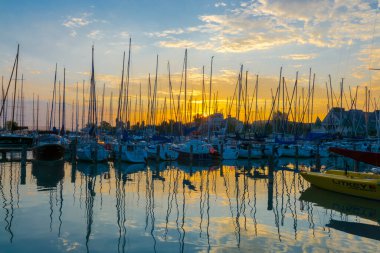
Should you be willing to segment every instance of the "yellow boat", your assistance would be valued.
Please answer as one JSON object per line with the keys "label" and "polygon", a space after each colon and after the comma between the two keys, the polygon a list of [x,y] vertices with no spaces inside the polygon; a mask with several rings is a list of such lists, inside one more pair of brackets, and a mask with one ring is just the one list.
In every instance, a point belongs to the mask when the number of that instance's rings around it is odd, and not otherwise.
{"label": "yellow boat", "polygon": [[337,170],[329,170],[323,173],[309,172],[300,172],[302,177],[313,185],[323,189],[355,196],[365,198],[376,200],[380,200],[380,175],[371,173],[352,172],[348,172]]}

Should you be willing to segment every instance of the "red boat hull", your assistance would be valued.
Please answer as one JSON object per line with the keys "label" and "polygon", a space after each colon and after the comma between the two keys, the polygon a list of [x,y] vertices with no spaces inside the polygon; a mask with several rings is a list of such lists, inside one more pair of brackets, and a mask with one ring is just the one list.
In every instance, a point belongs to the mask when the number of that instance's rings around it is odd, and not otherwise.
{"label": "red boat hull", "polygon": [[361,151],[359,151],[346,149],[334,147],[329,148],[329,151],[346,157],[353,159],[357,161],[362,162],[376,166],[380,166],[380,153]]}

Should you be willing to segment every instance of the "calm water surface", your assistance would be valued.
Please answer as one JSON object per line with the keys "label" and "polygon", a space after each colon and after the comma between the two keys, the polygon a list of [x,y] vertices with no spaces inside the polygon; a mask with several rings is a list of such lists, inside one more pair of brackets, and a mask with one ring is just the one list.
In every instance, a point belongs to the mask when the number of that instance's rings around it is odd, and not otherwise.
{"label": "calm water surface", "polygon": [[[81,163],[75,165],[68,162],[51,164],[28,163],[24,169],[18,162],[0,164],[0,252],[199,252],[326,252],[330,251],[355,252],[379,252],[380,230],[380,206],[378,202],[360,199],[312,188],[299,174],[292,171],[296,165],[294,160],[280,160],[273,171],[269,170],[265,161],[241,161],[222,164],[199,164],[191,166],[178,163],[165,163],[146,165],[115,164],[111,163],[94,165]],[[298,161],[298,166],[310,167],[314,161]]]}

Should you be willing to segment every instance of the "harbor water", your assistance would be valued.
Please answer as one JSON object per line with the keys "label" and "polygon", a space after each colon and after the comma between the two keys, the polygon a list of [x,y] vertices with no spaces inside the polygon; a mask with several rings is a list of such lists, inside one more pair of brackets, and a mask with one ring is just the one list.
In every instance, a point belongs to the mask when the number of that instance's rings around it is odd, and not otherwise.
{"label": "harbor water", "polygon": [[[60,162],[49,163],[29,162],[23,167],[20,162],[3,162],[0,166],[0,252],[210,252],[378,252],[380,237],[380,206],[378,202],[334,193],[311,187],[298,173],[299,169],[312,169],[316,166],[313,160],[281,160],[270,163],[264,160],[249,161],[245,160],[217,163],[182,164],[178,162],[141,164],[109,163],[99,164]],[[343,162],[332,159],[321,161],[322,167]]]}

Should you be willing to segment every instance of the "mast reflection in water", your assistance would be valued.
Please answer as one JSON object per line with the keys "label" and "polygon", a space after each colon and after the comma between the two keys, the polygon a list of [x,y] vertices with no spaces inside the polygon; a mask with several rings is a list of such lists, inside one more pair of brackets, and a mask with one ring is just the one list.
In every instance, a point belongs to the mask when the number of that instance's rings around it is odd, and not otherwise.
{"label": "mast reflection in water", "polygon": [[375,201],[364,200],[312,188],[297,174],[298,166],[312,165],[312,161],[289,161],[296,166],[284,166],[284,160],[269,166],[266,161],[235,161],[224,164],[217,163],[205,164],[153,163],[148,165],[117,163],[94,164],[58,162],[53,165],[41,163],[28,163],[23,169],[19,163],[0,163],[0,249],[5,252],[181,252],[208,251],[281,251],[296,252],[314,249],[325,250],[347,250],[346,245],[350,245],[349,251],[359,251],[376,252],[379,240],[380,205]]}

